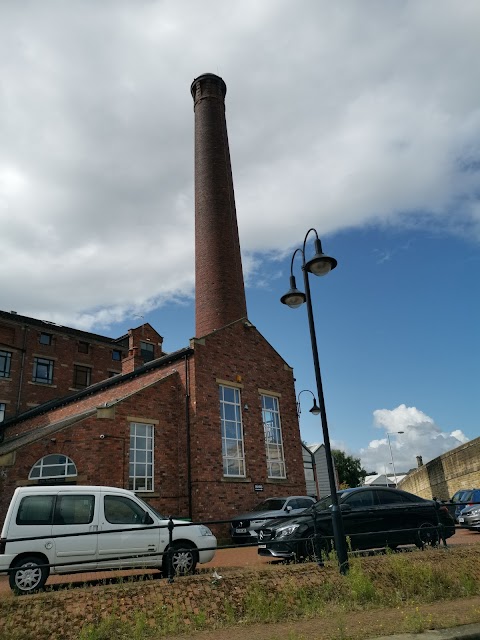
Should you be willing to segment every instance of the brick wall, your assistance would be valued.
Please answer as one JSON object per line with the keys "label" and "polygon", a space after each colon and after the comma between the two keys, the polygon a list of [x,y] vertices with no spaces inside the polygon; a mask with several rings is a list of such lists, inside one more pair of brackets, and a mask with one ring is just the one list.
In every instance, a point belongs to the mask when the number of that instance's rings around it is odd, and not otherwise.
{"label": "brick wall", "polygon": [[[28,324],[29,318],[25,321],[17,320],[14,314],[1,313],[0,324],[0,350],[11,353],[11,368],[9,377],[0,377],[0,401],[6,404],[6,420],[43,403],[73,394],[79,389],[101,381],[122,372],[122,358],[127,355],[129,347],[138,347],[139,364],[143,364],[143,360],[140,356],[141,341],[154,345],[154,358],[162,357],[162,337],[147,323],[135,329],[131,329],[123,342],[117,344],[109,338],[70,329],[34,320],[37,324]],[[34,381],[35,358],[45,359],[53,363],[53,375],[51,383]],[[88,369],[85,379],[80,379],[76,373],[76,366]],[[50,344],[41,344],[42,333],[50,337]]]}
{"label": "brick wall", "polygon": [[[179,371],[157,372],[157,380],[116,403],[111,412],[100,411],[77,422],[71,426],[55,432],[15,451],[13,455],[0,457],[0,521],[4,516],[15,487],[36,483],[27,479],[33,465],[44,456],[55,453],[69,456],[76,465],[78,476],[73,480],[78,484],[115,486],[128,488],[129,466],[130,422],[135,421],[154,424],[155,440],[154,469],[155,490],[141,495],[163,514],[186,515],[188,508],[185,464],[186,436],[184,401],[184,385]],[[79,410],[78,405],[72,404],[49,414],[21,424],[24,431],[32,428],[33,424],[54,420]],[[105,399],[104,394],[95,396],[96,404]]]}
{"label": "brick wall", "polygon": [[[239,321],[196,342],[192,389],[195,417],[192,423],[192,486],[194,498],[194,517],[213,518],[221,514],[223,518],[229,519],[240,511],[248,510],[264,498],[293,494],[305,495],[306,489],[300,435],[297,416],[293,374],[292,370],[253,326]],[[219,405],[219,380],[240,386],[246,469],[246,478],[239,480],[223,477]],[[279,402],[287,477],[284,481],[267,478],[266,458],[260,394],[259,390],[265,390],[279,395]],[[254,484],[263,484],[263,492],[257,493],[254,489]]]}
{"label": "brick wall", "polygon": [[441,500],[449,500],[457,490],[464,488],[480,488],[480,438],[476,438],[440,456],[409,473],[406,478],[399,483],[399,488],[427,498],[435,497]]}
{"label": "brick wall", "polygon": [[[51,328],[43,328],[19,324],[7,324],[3,321],[0,330],[0,349],[11,353],[11,369],[9,378],[0,378],[0,400],[7,403],[6,418],[16,415],[17,403],[20,413],[51,400],[74,393],[80,386],[75,386],[74,370],[76,365],[86,367],[90,372],[89,379],[91,384],[108,378],[111,372],[121,372],[121,362],[112,359],[112,352],[114,348],[123,353],[124,349],[111,343],[68,334]],[[53,363],[53,378],[51,383],[34,382],[33,378],[35,358],[47,359]],[[50,344],[42,344],[40,340],[42,334],[50,336]],[[88,353],[82,353],[81,349],[88,345]],[[5,335],[8,328],[8,336]]]}

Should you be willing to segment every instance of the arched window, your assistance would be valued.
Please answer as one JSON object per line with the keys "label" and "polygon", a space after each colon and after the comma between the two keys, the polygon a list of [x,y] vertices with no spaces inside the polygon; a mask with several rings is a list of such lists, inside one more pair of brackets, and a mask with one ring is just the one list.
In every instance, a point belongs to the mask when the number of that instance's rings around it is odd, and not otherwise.
{"label": "arched window", "polygon": [[67,456],[60,454],[50,454],[40,459],[32,468],[29,474],[29,479],[34,480],[73,477],[77,476],[77,470],[73,461]]}

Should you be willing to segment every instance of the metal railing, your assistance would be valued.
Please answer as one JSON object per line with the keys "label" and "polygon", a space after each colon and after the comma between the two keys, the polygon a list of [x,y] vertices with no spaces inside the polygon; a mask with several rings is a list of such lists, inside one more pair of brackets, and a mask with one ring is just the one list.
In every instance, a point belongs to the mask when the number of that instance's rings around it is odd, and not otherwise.
{"label": "metal railing", "polygon": [[[36,540],[50,540],[91,536],[99,536],[115,533],[134,532],[168,529],[168,542],[163,551],[129,554],[107,558],[109,563],[118,561],[120,565],[95,568],[85,568],[86,573],[106,569],[117,570],[151,568],[152,564],[146,562],[150,558],[166,557],[160,567],[170,583],[174,581],[175,573],[173,562],[174,553],[190,551],[198,552],[225,549],[233,549],[246,546],[258,547],[260,541],[251,535],[252,541],[249,545],[234,543],[198,549],[174,547],[174,530],[199,525],[231,525],[233,519],[223,520],[211,520],[195,522],[176,522],[171,515],[163,526],[157,524],[138,526],[125,525],[125,528],[106,529],[97,531],[79,532],[6,539],[0,540],[0,553],[6,553],[8,544]],[[387,529],[383,531],[367,531],[360,533],[351,533],[347,535],[351,543],[351,550],[355,548],[355,540],[361,536],[366,537],[375,535],[377,539],[385,535],[385,547],[394,546],[387,541],[395,539],[396,534],[411,534],[411,542],[401,542],[397,545],[416,544],[420,540],[420,527],[397,529]],[[333,549],[333,535],[328,535],[318,529],[317,514],[314,510],[314,537],[295,538],[295,544],[311,541],[319,564],[323,565],[323,556],[329,549]],[[446,526],[442,524],[436,511],[437,523],[429,527],[421,527],[424,533],[432,533],[432,539],[447,546]],[[37,564],[37,567],[47,569],[65,568],[70,566],[75,567],[74,573],[81,571],[78,567],[82,565],[92,565],[92,559],[69,562]],[[292,518],[291,513],[284,516],[261,517],[266,521]],[[264,541],[273,548],[283,542],[276,538]],[[138,564],[130,561],[128,567],[122,566],[122,560],[138,561]],[[19,567],[13,566],[6,571],[12,573],[18,571]],[[462,503],[443,503],[442,506],[457,506]],[[382,548],[381,544],[370,548]],[[75,522],[71,526],[79,526]],[[266,524],[263,529],[269,529]]]}

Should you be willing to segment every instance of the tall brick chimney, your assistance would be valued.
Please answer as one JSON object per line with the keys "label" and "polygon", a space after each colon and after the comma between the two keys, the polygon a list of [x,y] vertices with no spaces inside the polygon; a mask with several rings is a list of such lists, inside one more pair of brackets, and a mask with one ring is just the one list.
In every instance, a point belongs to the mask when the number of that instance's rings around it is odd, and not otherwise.
{"label": "tall brick chimney", "polygon": [[219,76],[207,73],[196,78],[191,85],[195,116],[195,221],[196,337],[201,337],[247,315],[245,295],[230,157],[225,116],[225,106],[226,84]]}

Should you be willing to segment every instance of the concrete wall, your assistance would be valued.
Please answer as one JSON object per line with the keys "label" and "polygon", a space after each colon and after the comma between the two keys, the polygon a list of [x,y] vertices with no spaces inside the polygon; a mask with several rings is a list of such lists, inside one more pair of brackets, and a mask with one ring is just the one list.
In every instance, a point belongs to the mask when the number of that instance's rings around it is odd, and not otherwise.
{"label": "concrete wall", "polygon": [[399,484],[399,488],[416,494],[425,498],[435,497],[441,500],[449,500],[457,490],[464,488],[480,488],[480,437],[465,444],[434,459],[408,474]]}

